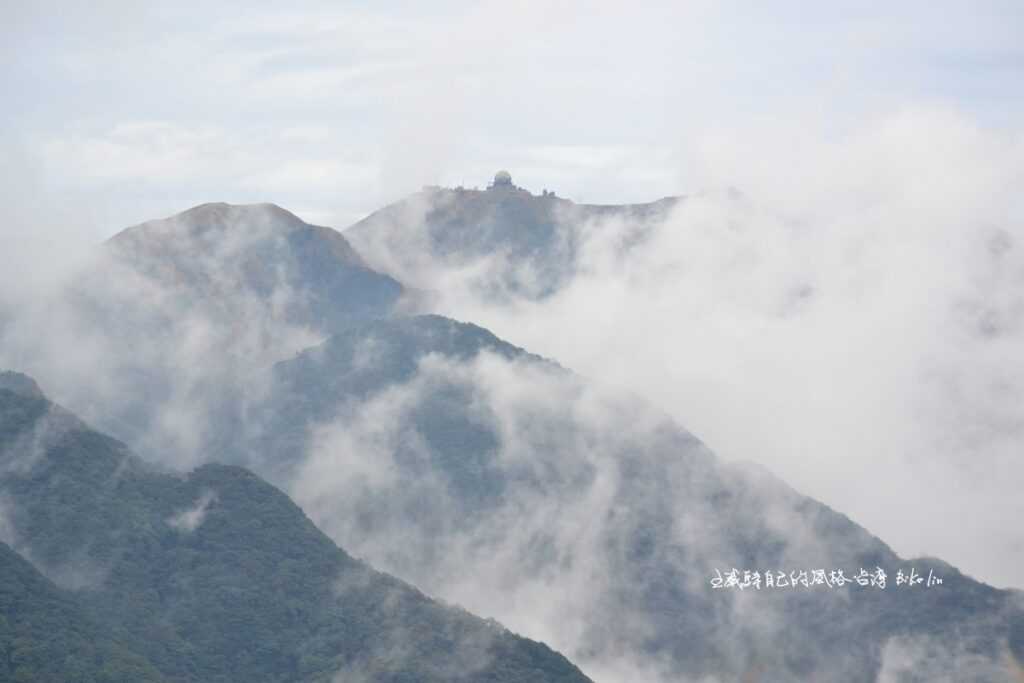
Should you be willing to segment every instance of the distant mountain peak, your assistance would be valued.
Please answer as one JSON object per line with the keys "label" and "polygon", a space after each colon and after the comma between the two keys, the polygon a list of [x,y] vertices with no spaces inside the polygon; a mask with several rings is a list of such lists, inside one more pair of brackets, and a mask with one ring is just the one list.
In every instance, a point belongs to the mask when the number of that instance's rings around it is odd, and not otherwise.
{"label": "distant mountain peak", "polygon": [[457,278],[475,272],[467,288],[488,299],[522,298],[541,299],[553,294],[570,280],[579,264],[586,240],[597,231],[612,232],[623,253],[642,242],[685,198],[667,197],[648,203],[616,205],[579,204],[544,188],[539,195],[513,183],[511,173],[500,170],[485,190],[427,185],[422,191],[380,209],[346,229],[344,235],[371,266],[416,289],[435,290],[440,284],[433,279],[446,268]]}
{"label": "distant mountain peak", "polygon": [[219,233],[234,230],[274,234],[287,234],[302,228],[312,227],[293,213],[273,203],[234,204],[216,202],[197,205],[166,218],[147,221],[123,230],[108,241],[115,245],[142,238],[155,238],[175,236],[198,236],[211,232]]}
{"label": "distant mountain peak", "polygon": [[0,389],[5,389],[23,397],[29,398],[40,399],[45,398],[45,396],[34,379],[27,375],[18,372],[10,371],[0,371]]}
{"label": "distant mountain peak", "polygon": [[224,202],[213,202],[198,205],[182,212],[177,215],[184,216],[210,217],[219,216],[227,217],[234,216],[244,216],[267,215],[297,224],[305,222],[295,214],[274,203],[266,202],[247,204],[232,204]]}
{"label": "distant mountain peak", "polygon": [[235,301],[238,314],[250,312],[253,294],[272,314],[283,313],[290,321],[314,327],[333,327],[349,316],[374,317],[387,313],[404,291],[397,280],[372,270],[342,234],[331,228],[310,224],[278,205],[270,203],[236,205],[220,202],[198,205],[167,218],[148,221],[123,230],[106,242],[111,256],[173,291],[189,291],[191,300],[216,301],[222,309],[225,301]]}

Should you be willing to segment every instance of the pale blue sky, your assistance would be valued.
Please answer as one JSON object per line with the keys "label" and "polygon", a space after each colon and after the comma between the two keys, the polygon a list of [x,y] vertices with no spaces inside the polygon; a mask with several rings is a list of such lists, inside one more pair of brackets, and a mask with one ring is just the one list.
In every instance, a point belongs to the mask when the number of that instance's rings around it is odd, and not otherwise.
{"label": "pale blue sky", "polygon": [[131,223],[211,200],[277,202],[312,220],[340,227],[426,183],[483,185],[496,168],[509,167],[518,182],[538,192],[545,186],[580,201],[640,201],[729,181],[728,167],[707,168],[705,140],[734,135],[747,141],[751,157],[762,158],[756,141],[797,129],[822,142],[852,135],[866,122],[914,108],[949,109],[981,128],[1016,129],[1024,109],[1024,2],[902,2],[648,2],[308,3],[283,10],[279,3],[183,2],[145,9],[129,2],[5,2],[0,81],[6,104],[0,111],[8,212],[28,228],[76,221],[76,230],[94,240]]}

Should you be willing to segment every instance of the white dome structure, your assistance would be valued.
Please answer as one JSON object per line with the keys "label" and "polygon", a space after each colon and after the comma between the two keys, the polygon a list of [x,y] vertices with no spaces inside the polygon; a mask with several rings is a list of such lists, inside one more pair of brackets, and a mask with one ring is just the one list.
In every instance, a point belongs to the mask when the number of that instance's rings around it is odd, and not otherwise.
{"label": "white dome structure", "polygon": [[507,170],[499,170],[495,175],[491,186],[492,188],[507,187],[514,187],[511,175]]}

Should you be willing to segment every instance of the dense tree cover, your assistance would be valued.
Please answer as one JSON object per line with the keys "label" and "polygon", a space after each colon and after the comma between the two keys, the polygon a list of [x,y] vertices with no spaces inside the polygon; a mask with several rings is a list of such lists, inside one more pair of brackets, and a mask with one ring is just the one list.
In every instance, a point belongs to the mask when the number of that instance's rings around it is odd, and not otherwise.
{"label": "dense tree cover", "polygon": [[4,543],[0,543],[0,680],[19,683],[157,683],[166,680],[145,658],[132,651],[123,642],[93,620],[74,596],[60,589]]}
{"label": "dense tree cover", "polygon": [[[157,670],[169,681],[329,681],[341,671],[347,680],[399,681],[587,681],[570,662],[541,643],[530,641],[457,608],[440,605],[408,585],[376,571],[337,548],[288,497],[243,468],[208,464],[187,475],[159,472],[132,456],[120,442],[95,432],[47,400],[0,388],[0,495],[6,502],[7,522],[36,565],[69,594],[67,605],[81,605],[91,624],[123,636],[125,645],[146,659],[123,658],[91,669],[87,680],[122,680],[100,677],[111,667],[136,666],[141,673],[135,680],[159,680]],[[58,619],[22,591],[24,599],[2,615],[9,622],[28,606],[41,612],[43,621]],[[3,638],[3,648],[20,652],[16,635]],[[82,667],[98,660],[81,655],[74,660]],[[40,640],[35,651],[44,652],[48,640]],[[54,680],[41,670],[38,680]]]}

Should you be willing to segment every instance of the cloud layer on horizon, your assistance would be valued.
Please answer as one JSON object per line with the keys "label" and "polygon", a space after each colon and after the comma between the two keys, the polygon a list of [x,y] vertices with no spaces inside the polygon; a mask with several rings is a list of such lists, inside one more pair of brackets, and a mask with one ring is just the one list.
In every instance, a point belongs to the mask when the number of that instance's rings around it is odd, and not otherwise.
{"label": "cloud layer on horizon", "polygon": [[[0,149],[16,155],[4,172],[6,212],[20,203],[28,215],[4,229],[24,238],[43,229],[98,239],[123,227],[207,201],[275,201],[313,221],[340,227],[425,183],[483,185],[497,168],[508,167],[522,184],[590,202],[640,201],[719,184],[739,185],[746,165],[790,166],[800,149],[771,150],[780,130],[813,130],[819,140],[846,139],[868,119],[919,105],[953,107],[989,126],[1017,128],[1022,108],[1020,29],[1024,21],[1018,2],[908,2],[880,11],[845,2],[810,8],[799,2],[774,3],[771,9],[751,2],[619,3],[431,3],[429,8],[401,2],[382,2],[371,9],[316,2],[299,11],[262,4],[179,5],[147,9],[114,0],[85,6],[15,5],[6,10],[0,85],[18,105],[0,111]],[[743,139],[746,146],[729,167],[708,169],[701,148],[724,140]]]}

